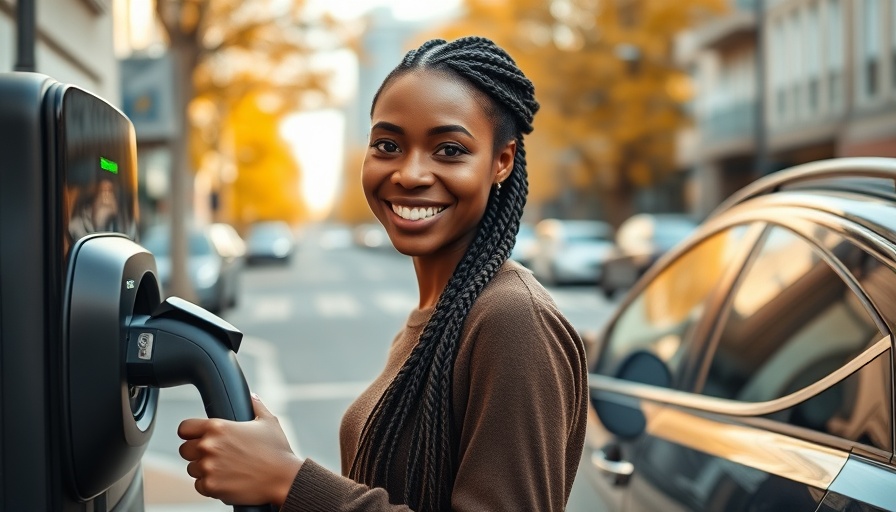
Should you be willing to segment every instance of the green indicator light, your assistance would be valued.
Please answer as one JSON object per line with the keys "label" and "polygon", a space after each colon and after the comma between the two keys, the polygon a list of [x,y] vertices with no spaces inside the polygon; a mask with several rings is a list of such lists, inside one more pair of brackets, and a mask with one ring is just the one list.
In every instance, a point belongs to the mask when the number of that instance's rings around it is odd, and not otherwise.
{"label": "green indicator light", "polygon": [[100,157],[100,166],[101,168],[114,174],[118,174],[118,164],[115,162],[102,157]]}

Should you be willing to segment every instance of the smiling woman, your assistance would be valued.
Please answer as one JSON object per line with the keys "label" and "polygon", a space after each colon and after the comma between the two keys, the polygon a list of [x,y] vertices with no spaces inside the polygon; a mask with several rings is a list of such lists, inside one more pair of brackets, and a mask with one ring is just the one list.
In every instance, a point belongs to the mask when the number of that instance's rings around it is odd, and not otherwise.
{"label": "smiling woman", "polygon": [[178,433],[186,440],[180,449],[199,492],[232,503],[274,502],[284,511],[562,511],[566,506],[584,443],[588,394],[585,355],[582,340],[529,270],[508,259],[518,231],[528,188],[523,135],[531,132],[533,116],[538,109],[533,86],[506,52],[485,38],[468,37],[453,41],[433,40],[412,51],[386,79],[373,99],[369,145],[362,169],[362,183],[367,202],[399,251],[413,258],[420,300],[393,342],[384,370],[346,411],[339,434],[342,457],[342,475],[333,474],[310,459],[301,460],[290,449],[276,420],[258,400],[255,404],[258,420],[245,424],[197,419],[183,421]]}

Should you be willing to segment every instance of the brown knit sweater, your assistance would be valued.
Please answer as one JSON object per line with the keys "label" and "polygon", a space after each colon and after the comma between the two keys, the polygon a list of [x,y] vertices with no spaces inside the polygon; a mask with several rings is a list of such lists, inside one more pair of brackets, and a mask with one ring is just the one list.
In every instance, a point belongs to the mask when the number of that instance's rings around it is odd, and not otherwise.
{"label": "brown knit sweater", "polygon": [[[548,294],[527,269],[509,260],[476,300],[464,325],[453,373],[453,411],[459,437],[457,474],[451,500],[453,511],[563,511],[568,498],[583,447],[587,409],[587,375],[583,343]],[[404,473],[389,475],[397,482],[388,489],[371,488],[329,471],[307,458],[295,479],[281,512],[409,511],[408,507],[397,503],[403,495]],[[340,432],[343,475],[347,475],[357,450],[360,434],[369,414],[412,350],[433,309],[414,310],[392,344],[384,371],[351,405],[344,416]],[[410,445],[397,455],[406,459]]]}

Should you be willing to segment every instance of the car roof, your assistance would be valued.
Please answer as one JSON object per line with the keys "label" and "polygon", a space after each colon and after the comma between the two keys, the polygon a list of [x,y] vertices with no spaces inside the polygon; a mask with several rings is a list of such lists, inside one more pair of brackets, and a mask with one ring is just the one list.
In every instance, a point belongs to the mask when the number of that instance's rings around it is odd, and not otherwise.
{"label": "car roof", "polygon": [[765,176],[736,192],[718,206],[709,216],[712,217],[739,204],[759,196],[790,190],[823,190],[856,193],[887,200],[896,201],[896,158],[874,157],[845,157],[817,161],[799,165]]}
{"label": "car roof", "polygon": [[871,157],[829,159],[796,166],[764,177],[735,193],[708,216],[708,221],[750,203],[757,203],[802,206],[850,220],[872,230],[892,243],[896,243],[896,158]]}

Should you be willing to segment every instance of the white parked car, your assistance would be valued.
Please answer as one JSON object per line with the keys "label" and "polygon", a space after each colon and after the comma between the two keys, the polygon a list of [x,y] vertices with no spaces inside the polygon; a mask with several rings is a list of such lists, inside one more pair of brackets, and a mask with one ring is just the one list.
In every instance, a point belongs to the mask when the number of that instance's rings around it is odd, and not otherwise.
{"label": "white parked car", "polygon": [[271,261],[285,263],[289,262],[296,248],[296,239],[292,228],[286,221],[260,221],[251,225],[246,239],[247,249],[246,253],[248,262],[253,264],[265,261]]}
{"label": "white parked car", "polygon": [[575,220],[545,219],[536,224],[535,229],[537,244],[535,252],[532,258],[531,267],[536,277],[545,284],[554,285],[580,283],[594,284],[602,274],[604,259],[613,252],[613,229],[607,222],[592,220]]}

